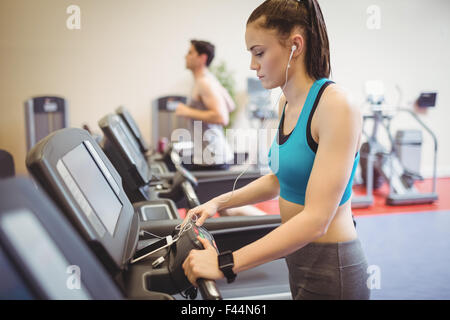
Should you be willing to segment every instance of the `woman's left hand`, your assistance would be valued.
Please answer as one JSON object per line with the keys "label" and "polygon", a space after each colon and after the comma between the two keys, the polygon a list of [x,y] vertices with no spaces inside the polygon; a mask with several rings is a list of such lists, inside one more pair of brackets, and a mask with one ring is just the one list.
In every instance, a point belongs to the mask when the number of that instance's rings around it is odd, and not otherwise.
{"label": "woman's left hand", "polygon": [[220,279],[224,277],[218,266],[218,257],[216,249],[212,245],[209,240],[198,237],[198,239],[202,244],[205,249],[203,250],[191,250],[188,256],[184,262],[182,266],[185,274],[190,282],[195,286],[197,286],[196,282],[198,278],[202,278],[211,280],[215,280]]}

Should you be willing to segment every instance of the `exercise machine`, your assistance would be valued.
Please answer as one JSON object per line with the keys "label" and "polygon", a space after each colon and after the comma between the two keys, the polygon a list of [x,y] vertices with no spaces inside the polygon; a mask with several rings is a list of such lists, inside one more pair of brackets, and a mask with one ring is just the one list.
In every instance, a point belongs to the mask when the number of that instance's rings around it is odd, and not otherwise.
{"label": "exercise machine", "polygon": [[[27,167],[39,183],[61,208],[92,250],[102,262],[112,277],[123,290],[129,298],[168,299],[170,294],[188,289],[182,283],[172,282],[164,282],[164,294],[156,293],[151,284],[165,274],[173,275],[169,269],[154,269],[150,258],[138,263],[131,264],[137,252],[154,242],[154,239],[139,241],[140,223],[143,213],[149,218],[145,221],[150,221],[153,213],[159,218],[161,212],[152,210],[153,203],[143,203],[133,206],[129,201],[121,186],[121,178],[93,138],[84,130],[72,128],[57,131],[40,141],[30,152],[27,157]],[[221,298],[214,284],[206,280],[198,282],[206,298]],[[179,250],[178,254],[186,256],[190,253]]]}
{"label": "exercise machine", "polygon": [[13,157],[8,151],[0,149],[0,179],[11,177],[15,176],[15,166]]}
{"label": "exercise machine", "polygon": [[186,198],[189,209],[198,205],[194,198],[196,198],[195,192],[191,185],[197,186],[198,183],[196,178],[180,165],[175,168],[176,172],[158,173],[153,173],[134,138],[129,128],[119,116],[114,114],[110,114],[100,119],[98,123],[104,134],[103,138],[100,144],[103,150],[115,167],[122,178],[124,189],[131,202],[135,202],[165,198],[178,202]]}
{"label": "exercise machine", "polygon": [[132,134],[132,138],[139,147],[140,151],[144,156],[146,158],[152,172],[157,174],[166,173],[170,171],[162,160],[161,162],[161,154],[149,146],[143,137],[142,133],[139,128],[135,120],[130,113],[124,106],[121,106],[116,109],[116,114],[119,115],[128,128],[131,134]]}
{"label": "exercise machine", "polygon": [[[366,187],[366,195],[352,198],[352,208],[367,207],[373,204],[373,190],[378,188],[386,181],[389,186],[389,193],[386,199],[387,205],[406,205],[432,203],[438,199],[436,190],[437,172],[437,138],[430,128],[411,110],[399,107],[394,110],[398,113],[406,113],[428,133],[432,138],[434,145],[433,149],[434,153],[432,184],[432,190],[428,192],[419,192],[414,185],[415,181],[423,179],[419,172],[420,162],[421,133],[416,131],[398,131],[395,140],[391,132],[391,122],[394,117],[392,113],[385,112],[383,105],[385,96],[381,93],[368,95],[368,101],[371,107],[371,115],[363,115],[363,132],[367,140],[361,147],[361,162],[360,160],[362,179]],[[432,98],[420,96],[418,100],[423,107],[434,107],[436,99],[435,94],[431,94]],[[384,129],[388,137],[390,145],[389,151],[378,139],[379,129]],[[373,120],[372,132],[370,135],[364,130],[364,126],[367,120]]]}
{"label": "exercise machine", "polygon": [[248,103],[247,101],[248,119],[251,121],[256,119],[258,123],[255,127],[259,129],[263,128],[265,122],[271,120],[278,120],[278,113],[272,109],[271,95],[271,91],[264,88],[262,85],[260,80],[256,78],[247,78],[247,89]]}
{"label": "exercise machine", "polygon": [[158,146],[160,139],[164,139],[170,140],[171,134],[176,129],[183,128],[191,131],[191,120],[175,115],[175,110],[170,107],[174,106],[173,102],[180,102],[186,105],[188,97],[179,95],[170,95],[155,99],[152,103],[151,107],[152,133],[152,146]]}
{"label": "exercise machine", "polygon": [[66,128],[68,125],[68,106],[67,102],[64,98],[52,96],[44,96],[38,97],[31,98],[25,102],[26,137],[27,141],[27,150],[30,150],[36,142],[42,139],[50,133],[59,129]]}

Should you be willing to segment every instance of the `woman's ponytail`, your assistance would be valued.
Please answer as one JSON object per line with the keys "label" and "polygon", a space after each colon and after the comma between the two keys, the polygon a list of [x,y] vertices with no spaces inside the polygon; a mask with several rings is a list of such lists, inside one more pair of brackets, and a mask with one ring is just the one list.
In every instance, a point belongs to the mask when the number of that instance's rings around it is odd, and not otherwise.
{"label": "woman's ponytail", "polygon": [[329,42],[326,25],[319,5],[317,0],[302,0],[309,14],[310,25],[307,43],[306,60],[305,62],[308,74],[314,79],[329,78],[331,73],[330,56]]}

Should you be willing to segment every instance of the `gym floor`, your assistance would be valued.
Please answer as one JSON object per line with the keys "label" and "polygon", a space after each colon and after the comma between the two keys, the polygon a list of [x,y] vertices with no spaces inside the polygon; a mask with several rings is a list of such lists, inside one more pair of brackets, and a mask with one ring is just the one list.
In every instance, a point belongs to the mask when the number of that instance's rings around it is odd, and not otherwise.
{"label": "gym floor", "polygon": [[[353,210],[357,226],[358,235],[364,248],[369,265],[368,276],[368,284],[371,288],[371,299],[378,300],[419,300],[450,299],[450,196],[450,178],[442,178],[437,180],[437,191],[439,195],[439,200],[433,204],[424,205],[398,206],[393,207],[385,205],[385,198],[388,193],[388,186],[384,185],[374,192],[374,205],[369,208]],[[279,214],[278,200],[276,199],[254,205],[269,214]],[[423,192],[431,190],[431,179],[416,184],[417,189]],[[364,188],[354,187],[354,196],[364,193]]]}
{"label": "gym floor", "polygon": [[[433,204],[394,207],[385,205],[385,198],[388,193],[388,188],[386,184],[374,193],[375,199],[373,207],[353,210],[357,223],[357,231],[364,247],[369,264],[378,267],[380,279],[378,287],[371,290],[371,299],[450,299],[450,243],[449,239],[450,231],[450,200],[448,196],[450,192],[450,178],[437,180],[437,191],[439,195],[439,200]],[[431,191],[431,179],[416,184],[417,189],[423,192]],[[359,191],[356,187],[354,194],[358,195]]]}

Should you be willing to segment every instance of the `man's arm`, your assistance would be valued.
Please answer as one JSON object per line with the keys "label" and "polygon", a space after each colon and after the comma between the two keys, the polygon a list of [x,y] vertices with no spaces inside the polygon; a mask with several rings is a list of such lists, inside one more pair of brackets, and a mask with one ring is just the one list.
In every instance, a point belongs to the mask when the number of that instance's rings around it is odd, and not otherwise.
{"label": "man's arm", "polygon": [[219,94],[213,90],[212,86],[206,79],[198,80],[199,94],[201,99],[205,106],[206,106],[207,110],[198,110],[190,107],[184,104],[180,103],[176,110],[176,114],[180,116],[188,117],[195,120],[199,120],[215,124],[219,124],[224,126],[228,124],[229,119],[228,112],[224,108],[221,103]]}
{"label": "man's arm", "polygon": [[221,90],[228,112],[233,112],[236,108],[236,106],[228,91],[223,87],[221,87]]}

